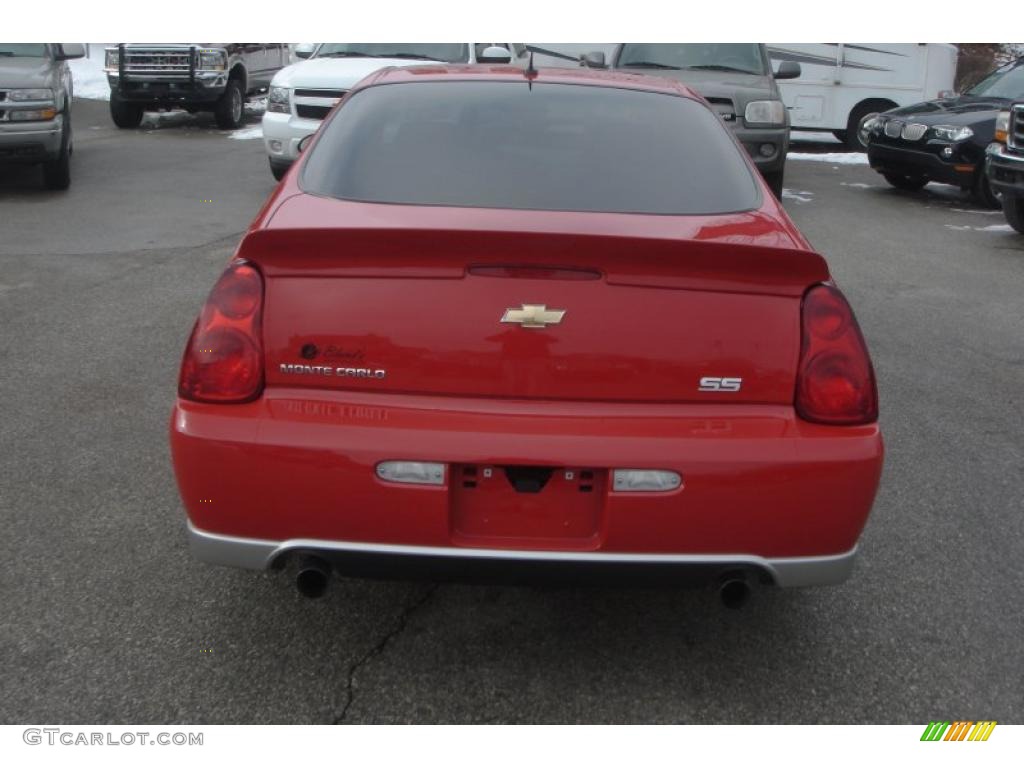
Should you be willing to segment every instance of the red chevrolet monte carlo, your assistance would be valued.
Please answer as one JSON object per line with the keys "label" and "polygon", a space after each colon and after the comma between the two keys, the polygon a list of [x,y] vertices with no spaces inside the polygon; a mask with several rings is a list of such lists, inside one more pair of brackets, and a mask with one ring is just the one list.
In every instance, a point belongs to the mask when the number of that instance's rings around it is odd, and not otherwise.
{"label": "red chevrolet monte carlo", "polygon": [[785,587],[839,583],[847,578],[880,478],[883,456],[873,369],[856,319],[825,265],[782,211],[744,152],[705,102],[678,83],[623,73],[428,66],[381,71],[352,90],[259,214],[202,310],[185,352],[169,436],[194,556],[212,563],[267,570],[296,557],[299,589],[310,596],[324,592],[330,573],[465,579],[645,580],[718,583],[727,604],[741,603],[755,582]]}

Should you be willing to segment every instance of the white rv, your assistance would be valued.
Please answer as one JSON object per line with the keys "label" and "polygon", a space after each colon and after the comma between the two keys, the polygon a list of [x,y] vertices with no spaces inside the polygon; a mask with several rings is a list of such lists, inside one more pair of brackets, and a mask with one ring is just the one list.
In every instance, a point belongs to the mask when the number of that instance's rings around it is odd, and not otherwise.
{"label": "white rv", "polygon": [[799,78],[778,83],[789,111],[793,130],[830,130],[853,149],[864,149],[857,134],[862,120],[875,113],[952,94],[957,62],[957,47],[951,44],[906,44],[821,43],[817,44],[769,44],[769,54],[774,62],[797,61],[803,70]]}

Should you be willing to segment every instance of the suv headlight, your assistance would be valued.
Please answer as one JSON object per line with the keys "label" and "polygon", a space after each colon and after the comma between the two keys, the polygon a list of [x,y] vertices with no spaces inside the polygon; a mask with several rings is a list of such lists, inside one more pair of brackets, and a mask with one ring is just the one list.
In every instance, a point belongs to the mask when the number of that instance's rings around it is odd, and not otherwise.
{"label": "suv headlight", "polygon": [[226,67],[226,54],[223,50],[209,49],[201,49],[199,52],[199,69],[207,71],[223,71]]}
{"label": "suv headlight", "polygon": [[271,87],[268,94],[267,109],[268,112],[290,113],[290,89],[282,87]]}
{"label": "suv headlight", "polygon": [[959,126],[937,125],[932,128],[933,133],[936,138],[956,142],[965,140],[974,135],[973,130],[966,126]]}
{"label": "suv headlight", "polygon": [[1009,126],[1009,119],[1010,115],[1009,111],[1003,111],[998,114],[995,125],[995,141],[1006,145]]}
{"label": "suv headlight", "polygon": [[105,52],[105,68],[110,69],[118,69],[119,65],[119,50],[116,48],[108,48]]}
{"label": "suv headlight", "polygon": [[768,126],[785,126],[786,109],[782,101],[772,100],[766,101],[753,101],[747,104],[744,115],[745,121],[748,125],[752,124]]}
{"label": "suv headlight", "polygon": [[52,89],[46,88],[41,88],[37,89],[15,89],[8,91],[8,100],[17,102],[40,101],[47,101],[52,102],[54,98],[54,93]]}

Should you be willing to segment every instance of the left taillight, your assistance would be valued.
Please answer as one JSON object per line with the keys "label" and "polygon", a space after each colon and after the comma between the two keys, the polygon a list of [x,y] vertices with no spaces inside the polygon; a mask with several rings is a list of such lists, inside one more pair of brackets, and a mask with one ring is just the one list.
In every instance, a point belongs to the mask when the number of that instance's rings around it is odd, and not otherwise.
{"label": "left taillight", "polygon": [[263,390],[263,353],[261,333],[261,322],[263,299],[263,277],[251,263],[239,260],[231,263],[221,276],[208,297],[188,342],[181,365],[178,391],[181,398],[194,401],[217,403],[241,403],[257,399]]}

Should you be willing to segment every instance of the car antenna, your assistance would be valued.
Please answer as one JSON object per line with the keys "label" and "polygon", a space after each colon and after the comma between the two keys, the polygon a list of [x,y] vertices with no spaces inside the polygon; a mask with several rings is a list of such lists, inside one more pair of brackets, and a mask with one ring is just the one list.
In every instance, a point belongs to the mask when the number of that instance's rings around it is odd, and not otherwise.
{"label": "car antenna", "polygon": [[538,72],[534,65],[534,50],[529,50],[530,55],[527,67],[524,73],[528,82],[528,87],[532,92],[532,81],[538,74]]}

